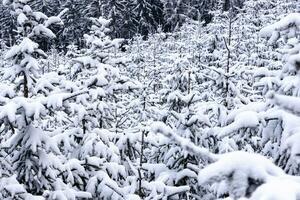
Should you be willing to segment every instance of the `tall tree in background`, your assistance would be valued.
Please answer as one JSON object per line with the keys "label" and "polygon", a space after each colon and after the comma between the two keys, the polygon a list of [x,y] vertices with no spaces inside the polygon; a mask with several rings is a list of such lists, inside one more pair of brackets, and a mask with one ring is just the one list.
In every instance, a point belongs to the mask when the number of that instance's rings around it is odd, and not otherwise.
{"label": "tall tree in background", "polygon": [[135,16],[137,24],[137,31],[143,35],[148,35],[149,33],[153,33],[155,29],[155,20],[152,11],[152,7],[153,5],[148,1],[150,0],[135,0],[133,4],[134,5],[133,12],[134,14],[135,12]]}
{"label": "tall tree in background", "polygon": [[0,22],[1,28],[0,33],[0,37],[7,45],[11,46],[15,39],[16,34],[12,31],[15,29],[15,23],[9,9],[1,3],[0,6]]}
{"label": "tall tree in background", "polygon": [[[197,1],[195,0],[182,1],[168,0],[131,0],[127,1],[123,0],[94,0],[90,1],[68,0],[64,1],[56,0],[38,0],[29,2],[29,5],[39,10],[47,15],[58,15],[64,8],[68,8],[69,10],[68,14],[64,16],[65,26],[61,32],[58,28],[57,31],[58,38],[56,40],[57,45],[70,44],[71,41],[80,47],[84,44],[81,39],[84,33],[87,32],[90,24],[88,17],[94,17],[105,16],[112,19],[111,27],[112,29],[111,36],[118,37],[132,38],[136,34],[147,35],[156,32],[159,25],[163,27],[165,32],[172,32],[182,25],[186,19],[201,20],[205,20],[206,23],[210,22],[213,15],[209,12],[218,9],[228,11],[228,7],[237,8],[241,8],[243,4],[243,0],[228,0],[224,1],[208,0]],[[2,12],[3,16],[1,20],[5,24],[10,23],[9,17],[10,15],[6,12]],[[13,39],[15,34],[12,30],[12,28],[4,29]],[[50,47],[45,40],[42,49],[50,50]],[[3,6],[1,9],[7,10]]]}
{"label": "tall tree in background", "polygon": [[84,12],[85,17],[94,17],[101,16],[105,13],[103,13],[103,8],[102,3],[103,5],[103,0],[91,0],[89,1],[85,1],[85,5]]}
{"label": "tall tree in background", "polygon": [[61,18],[64,22],[64,27],[62,31],[58,34],[59,40],[59,45],[64,51],[65,49],[68,44],[75,43],[80,47],[83,47],[84,43],[81,38],[82,38],[85,32],[87,32],[87,28],[88,24],[84,17],[84,10],[86,7],[85,2],[80,0],[66,0],[62,5],[62,7],[68,9],[67,13]]}
{"label": "tall tree in background", "polygon": [[119,35],[119,37],[126,38],[131,38],[138,33],[137,26],[137,22],[135,17],[133,14],[134,5],[134,1],[132,0],[128,0],[125,5],[126,5],[122,11],[122,16],[121,23],[117,25],[113,25],[115,26],[119,26],[120,32],[114,34]]}
{"label": "tall tree in background", "polygon": [[168,32],[171,32],[179,28],[185,21],[188,17],[186,12],[188,8],[188,6],[185,1],[181,0],[175,1],[177,0],[166,0],[164,3],[164,18],[165,22],[164,26],[164,30]]}
{"label": "tall tree in background", "polygon": [[[124,17],[127,13],[125,12],[130,12],[132,16],[132,10],[130,10],[131,6],[131,1],[121,0],[105,0],[102,5],[103,15],[103,16],[107,16],[107,18],[111,19],[111,35],[116,38],[120,37],[124,37],[120,34],[126,32],[122,32],[122,27],[124,23],[126,23],[126,21],[124,20],[129,20],[127,23],[130,23],[130,21],[130,19]],[[131,27],[133,25],[131,22]]]}

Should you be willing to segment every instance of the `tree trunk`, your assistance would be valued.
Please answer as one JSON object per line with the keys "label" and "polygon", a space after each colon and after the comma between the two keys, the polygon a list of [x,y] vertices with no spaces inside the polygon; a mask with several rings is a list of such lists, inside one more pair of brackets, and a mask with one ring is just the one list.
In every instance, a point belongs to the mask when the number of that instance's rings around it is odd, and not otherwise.
{"label": "tree trunk", "polygon": [[24,83],[24,91],[23,91],[25,99],[26,98],[28,98],[29,94],[28,84],[28,80],[25,72],[23,70],[24,81],[23,85]]}

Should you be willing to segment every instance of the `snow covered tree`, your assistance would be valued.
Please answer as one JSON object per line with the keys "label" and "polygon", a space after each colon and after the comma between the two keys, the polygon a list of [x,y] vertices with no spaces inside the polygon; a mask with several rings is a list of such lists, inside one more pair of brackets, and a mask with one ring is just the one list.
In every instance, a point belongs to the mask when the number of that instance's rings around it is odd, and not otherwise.
{"label": "snow covered tree", "polygon": [[[231,135],[232,136],[237,134],[236,138],[241,138],[241,133],[243,138],[253,137],[249,140],[243,140],[249,148],[245,148],[250,151],[262,152],[264,154],[273,157],[278,165],[293,173],[297,173],[295,162],[292,167],[286,153],[283,153],[285,148],[279,146],[284,146],[286,138],[285,133],[290,131],[289,130],[286,120],[292,123],[292,115],[283,110],[273,107],[271,101],[264,102],[264,96],[259,100],[263,102],[253,102],[246,105],[240,105],[226,116],[227,126],[216,130],[221,138]],[[292,89],[290,86],[292,76],[288,74],[294,74],[286,70],[288,62],[282,70],[280,69],[283,65],[276,61],[274,62],[269,62],[270,66],[269,67],[261,67],[253,73],[255,82],[254,86],[258,87],[257,91],[261,90],[261,94],[265,94],[269,91],[275,91],[280,94],[284,94]],[[243,122],[242,117],[252,115],[253,120],[246,123]],[[263,35],[270,37],[270,33],[266,32],[267,28],[262,30]],[[277,53],[277,57],[271,57],[274,58],[281,58],[280,53]],[[284,48],[284,42],[278,45]],[[285,50],[280,50],[278,51],[284,54]],[[292,45],[287,42],[287,46]],[[250,143],[252,147],[248,146]],[[270,97],[268,94],[266,97]],[[285,83],[289,82],[289,84]],[[288,80],[290,81],[283,81]]]}
{"label": "snow covered tree", "polygon": [[[196,155],[208,161],[208,165],[198,172],[197,185],[205,189],[207,191],[199,194],[205,199],[211,199],[213,194],[218,198],[224,199],[228,198],[237,199],[264,199],[262,198],[271,199],[276,198],[281,200],[287,198],[292,200],[297,198],[299,194],[297,189],[300,186],[298,177],[293,177],[285,174],[283,170],[275,165],[269,160],[263,156],[258,154],[239,151],[222,154],[213,154],[206,148],[197,146],[187,139],[180,137],[177,133],[177,131],[160,122],[154,122],[151,129],[155,133],[159,133],[171,139],[183,148]],[[291,188],[285,187],[278,191],[271,191],[271,188],[280,188],[280,182],[290,183]]]}
{"label": "snow covered tree", "polygon": [[84,19],[84,10],[85,8],[84,1],[74,0],[66,0],[62,5],[63,8],[68,9],[68,10],[64,16],[62,16],[62,20],[64,21],[64,25],[63,30],[59,33],[58,38],[59,36],[60,41],[59,45],[61,45],[63,50],[70,44],[76,42],[76,43],[79,47],[83,47],[84,41],[82,41],[83,34],[87,32],[88,22],[88,21]]}
{"label": "snow covered tree", "polygon": [[[300,44],[299,39],[300,27],[297,0],[279,1],[255,0],[185,0],[111,0],[65,0],[4,0],[5,7],[1,6],[0,59],[0,199],[7,199],[146,199],[265,199],[294,200],[299,198],[300,179],[294,175],[299,175],[299,88]],[[128,40],[118,39],[119,36],[133,39]],[[66,22],[61,30],[62,19]],[[58,15],[52,18],[46,15]]]}
{"label": "snow covered tree", "polygon": [[99,18],[90,18],[92,25],[90,33],[84,35],[87,47],[86,51],[81,55],[72,59],[71,64],[71,78],[80,90],[88,91],[75,99],[69,105],[69,116],[72,116],[72,123],[67,128],[76,136],[78,148],[74,158],[79,160],[78,164],[82,167],[75,172],[80,179],[79,184],[75,178],[71,183],[79,189],[88,191],[92,194],[94,198],[100,197],[106,199],[118,199],[130,195],[126,193],[127,189],[126,177],[128,176],[128,171],[123,164],[126,160],[124,153],[123,141],[125,141],[124,128],[127,124],[127,118],[128,109],[127,104],[124,100],[128,95],[124,93],[138,88],[138,83],[125,76],[124,72],[125,59],[117,56],[116,52],[123,40],[121,39],[112,39],[106,34],[110,32],[108,26],[111,22],[101,17]]}
{"label": "snow covered tree", "polygon": [[1,41],[5,42],[8,45],[12,45],[12,44],[14,41],[15,34],[13,32],[14,27],[15,29],[15,25],[13,21],[13,18],[9,11],[10,11],[8,8],[1,3],[0,6],[0,10],[1,14],[0,23],[2,28],[0,32],[0,37]]}
{"label": "snow covered tree", "polygon": [[147,35],[154,32],[157,26],[156,22],[153,16],[152,10],[152,6],[154,6],[148,1],[150,0],[136,0],[134,3],[134,7],[133,12],[134,12],[136,16],[136,20],[138,25],[138,32],[143,35]]}
{"label": "snow covered tree", "polygon": [[185,2],[185,1],[178,0],[180,1],[170,0],[166,0],[164,3],[164,16],[165,20],[164,29],[169,32],[176,30],[183,24],[188,17],[187,16],[187,11],[186,13],[187,6]]}
{"label": "snow covered tree", "polygon": [[[111,24],[110,22],[111,28],[111,33],[113,33],[115,38],[120,37],[124,37],[123,34],[125,34],[124,27],[126,27],[125,31],[131,32],[135,28],[133,22],[134,16],[133,18],[132,3],[131,1],[117,0],[115,0],[111,1],[107,0],[105,1],[104,1],[102,6],[103,14],[100,16],[107,16],[108,19],[111,19]],[[95,16],[94,14],[94,17],[98,17],[97,15]]]}
{"label": "snow covered tree", "polygon": [[[11,8],[17,23],[17,31],[19,35],[17,44],[10,48],[6,54],[6,59],[10,61],[1,72],[5,84],[7,84],[5,93],[1,97],[1,107],[0,118],[1,122],[4,126],[4,139],[1,150],[5,147],[5,151],[10,155],[12,164],[11,172],[17,174],[16,179],[19,183],[24,184],[24,188],[16,185],[16,191],[10,191],[13,195],[17,194],[24,199],[29,195],[42,195],[49,198],[56,193],[52,198],[56,195],[69,199],[75,197],[89,197],[88,193],[77,193],[74,191],[70,195],[66,193],[64,194],[63,190],[72,190],[65,185],[59,177],[59,175],[64,169],[63,162],[60,158],[61,153],[56,139],[52,137],[50,132],[42,129],[40,123],[52,112],[57,108],[57,100],[62,101],[73,95],[64,93],[59,95],[46,93],[44,91],[54,91],[55,86],[51,84],[51,80],[41,79],[41,71],[38,60],[39,58],[48,56],[39,47],[38,43],[34,42],[40,37],[53,38],[56,36],[49,28],[52,24],[63,24],[59,17],[48,17],[42,13],[33,11],[26,1],[14,0],[16,1],[4,1],[5,5]],[[45,90],[40,90],[38,86],[42,86]],[[14,181],[13,176],[10,180]]]}
{"label": "snow covered tree", "polygon": [[297,145],[295,138],[297,134],[297,126],[292,123],[300,117],[297,114],[296,107],[294,107],[294,101],[297,100],[299,95],[297,82],[298,84],[299,79],[297,75],[299,62],[299,43],[298,39],[299,35],[299,23],[300,15],[296,14],[290,14],[276,23],[261,30],[261,35],[264,37],[269,38],[269,44],[275,43],[280,37],[284,39],[286,45],[282,49],[283,54],[284,52],[283,61],[285,64],[277,78],[275,85],[275,93],[269,93],[268,96],[271,100],[270,104],[275,104],[275,106],[271,106],[267,112],[273,116],[273,126],[271,121],[266,126],[272,128],[278,127],[276,131],[274,129],[274,135],[267,137],[271,141],[273,137],[273,145],[278,148],[279,152],[273,156],[277,163],[287,171],[292,174],[298,174],[299,172],[296,149]]}
{"label": "snow covered tree", "polygon": [[[296,82],[298,81],[297,70],[297,55],[298,53],[297,46],[298,29],[297,20],[300,17],[295,14],[291,14],[276,23],[261,30],[261,36],[268,38],[269,46],[278,41],[279,52],[282,56],[284,65],[277,64],[274,71],[260,69],[253,75],[261,80],[255,84],[261,88],[266,95],[267,101],[249,103],[249,105],[241,106],[229,113],[227,120],[228,125],[216,131],[220,138],[227,136],[234,137],[235,133],[239,137],[249,138],[251,135],[251,140],[245,143],[257,145],[245,149],[249,151],[258,152],[271,157],[277,165],[283,168],[286,173],[293,174],[298,174],[299,172],[297,157],[292,151],[293,146],[295,151],[297,145],[295,141],[297,127],[296,122],[299,117],[293,110],[293,100],[289,101],[289,99],[297,99],[298,95],[298,91]],[[283,103],[290,106],[280,106],[282,101]],[[280,42],[279,38],[284,38]],[[250,121],[248,116],[252,116]],[[282,67],[282,69],[277,68]]]}

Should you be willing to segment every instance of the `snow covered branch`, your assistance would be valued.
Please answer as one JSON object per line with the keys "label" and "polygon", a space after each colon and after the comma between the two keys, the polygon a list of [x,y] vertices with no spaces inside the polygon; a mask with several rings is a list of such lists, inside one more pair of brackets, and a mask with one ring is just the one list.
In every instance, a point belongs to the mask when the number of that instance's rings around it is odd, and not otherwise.
{"label": "snow covered branch", "polygon": [[159,133],[169,138],[177,143],[183,148],[201,157],[203,157],[203,159],[208,159],[209,162],[215,162],[217,159],[218,161],[218,156],[215,154],[211,153],[208,149],[199,147],[197,146],[187,139],[181,137],[175,134],[173,130],[162,122],[154,122],[151,126],[151,131],[154,133]]}

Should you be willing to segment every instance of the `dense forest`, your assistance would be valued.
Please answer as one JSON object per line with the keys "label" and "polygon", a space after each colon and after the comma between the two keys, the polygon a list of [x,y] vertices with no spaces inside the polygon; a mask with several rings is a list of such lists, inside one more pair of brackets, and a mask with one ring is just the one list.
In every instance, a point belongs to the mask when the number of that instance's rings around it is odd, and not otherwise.
{"label": "dense forest", "polygon": [[298,0],[66,0],[2,0],[0,9],[0,199],[33,200],[79,200],[84,199],[119,200],[282,200],[300,200],[300,4]]}
{"label": "dense forest", "polygon": [[[114,38],[119,37],[129,39],[139,34],[145,37],[152,34],[156,33],[159,28],[166,32],[172,32],[178,29],[186,20],[191,19],[198,21],[203,21],[207,23],[211,21],[213,15],[211,11],[219,10],[228,11],[231,5],[235,11],[243,7],[243,1],[239,0],[219,2],[218,0],[157,0],[36,0],[27,2],[33,9],[42,12],[47,16],[55,16],[67,8],[69,10],[61,17],[65,26],[55,29],[56,38],[52,41],[44,40],[42,48],[48,49],[53,45],[62,50],[66,50],[66,45],[75,44],[84,47],[84,42],[83,35],[89,32],[92,24],[90,17],[96,17],[103,16],[111,20],[110,27],[111,31],[109,35]],[[15,42],[17,34],[15,31],[17,25],[11,14],[10,8],[0,4],[0,23],[1,25],[0,36],[6,43],[11,44]]]}

